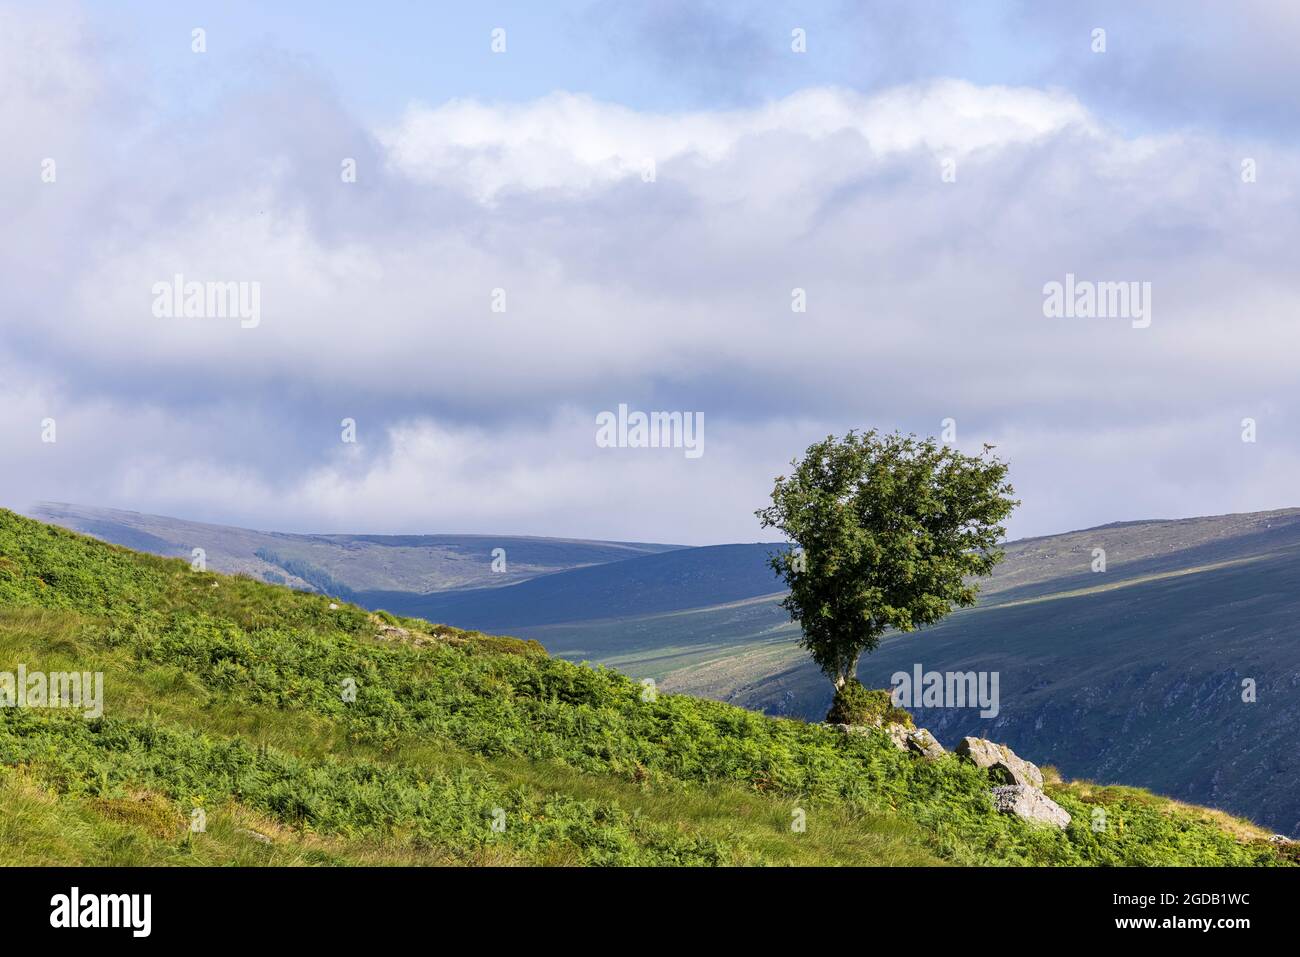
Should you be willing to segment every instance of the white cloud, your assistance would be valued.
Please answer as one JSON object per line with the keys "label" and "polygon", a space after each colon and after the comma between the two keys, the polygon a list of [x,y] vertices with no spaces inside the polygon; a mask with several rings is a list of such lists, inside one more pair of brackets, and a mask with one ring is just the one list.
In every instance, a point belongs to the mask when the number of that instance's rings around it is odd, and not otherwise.
{"label": "white cloud", "polygon": [[[1296,275],[1298,156],[1282,147],[1226,141],[1201,131],[1134,137],[1108,127],[1065,92],[936,81],[869,95],[815,88],[752,109],[653,115],[563,92],[524,104],[453,103],[411,109],[395,128],[371,131],[307,79],[189,120],[186,138],[103,104],[131,100],[110,67],[113,55],[81,41],[77,23],[10,19],[8,44],[35,30],[50,57],[6,62],[0,123],[56,145],[65,179],[42,185],[31,157],[0,156],[0,199],[13,214],[1,237],[0,430],[12,465],[0,485],[5,503],[55,498],[297,529],[488,531],[701,542],[761,537],[752,515],[787,459],[827,432],[872,425],[933,432],[952,415],[965,445],[1003,440],[1025,503],[1014,530],[1026,534],[1138,516],[1287,505],[1300,442],[1293,433]],[[705,413],[709,445],[704,459],[594,448],[594,413],[618,405]],[[1041,287],[1070,271],[1090,279],[1153,282],[1153,326],[1043,318]],[[248,331],[233,320],[161,320],[151,315],[152,285],[179,272],[192,279],[261,282],[262,324]],[[359,453],[340,448],[337,422],[354,415],[364,437]],[[40,447],[38,421],[48,413],[60,419],[59,449]],[[1233,441],[1243,415],[1260,417],[1259,446]],[[1237,165],[1247,149],[1267,175],[1243,185]],[[361,157],[359,183],[339,181],[341,156]],[[807,290],[808,313],[790,312],[791,288]],[[492,289],[506,289],[507,313],[490,311]],[[957,160],[957,182],[942,181],[939,160]],[[640,181],[645,157],[655,157],[657,182]]]}
{"label": "white cloud", "polygon": [[557,93],[527,104],[490,104],[457,99],[437,107],[413,106],[396,127],[380,134],[394,166],[419,181],[455,184],[484,202],[514,191],[556,190],[583,191],[642,175],[649,159],[657,165],[685,159],[707,164],[723,163],[751,137],[777,136],[819,142],[843,132],[860,136],[866,154],[878,159],[919,148],[960,158],[979,150],[1026,143],[1069,127],[1088,128],[1089,117],[1074,99],[1059,91],[976,86],[959,80],[944,80],[867,96],[836,88],[808,89],[755,109],[677,114],[643,113],[580,95]]}

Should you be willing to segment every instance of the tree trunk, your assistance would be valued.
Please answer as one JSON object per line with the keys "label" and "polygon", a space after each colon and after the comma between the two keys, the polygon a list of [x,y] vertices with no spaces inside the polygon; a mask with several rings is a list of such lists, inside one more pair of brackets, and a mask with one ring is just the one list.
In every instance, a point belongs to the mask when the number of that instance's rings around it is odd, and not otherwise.
{"label": "tree trunk", "polygon": [[856,672],[860,655],[854,657],[851,662],[847,662],[842,670],[832,678],[833,684],[837,692],[843,689],[850,679],[856,678]]}

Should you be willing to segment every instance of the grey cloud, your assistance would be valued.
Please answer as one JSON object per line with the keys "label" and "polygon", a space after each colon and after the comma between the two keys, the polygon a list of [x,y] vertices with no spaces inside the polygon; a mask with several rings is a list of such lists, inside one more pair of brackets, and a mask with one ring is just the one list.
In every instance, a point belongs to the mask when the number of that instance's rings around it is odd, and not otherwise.
{"label": "grey cloud", "polygon": [[[1041,4],[1022,1],[1008,21],[1012,37],[1032,46],[1044,45],[1055,53],[1037,79],[1069,86],[1096,109],[1140,123],[1159,123],[1167,127],[1205,126],[1263,138],[1294,142],[1300,130],[1300,106],[1292,92],[1300,85],[1300,64],[1294,54],[1300,42],[1300,8],[1284,0],[1249,0],[1228,4],[1205,0],[1159,0],[1141,4],[1112,0],[1075,4]],[[1091,53],[1088,40],[1094,27],[1107,30],[1106,54]]]}
{"label": "grey cloud", "polygon": [[[497,531],[697,542],[756,538],[752,513],[789,457],[826,432],[873,425],[932,433],[954,416],[962,445],[1001,444],[1026,503],[1015,529],[1023,535],[1124,518],[1283,505],[1300,444],[1282,425],[1295,411],[1293,376],[1297,165],[1286,144],[1259,147],[1269,177],[1247,186],[1236,173],[1241,145],[1203,132],[1137,137],[1111,128],[1066,97],[961,85],[921,85],[884,104],[832,89],[777,103],[769,114],[723,111],[669,117],[622,113],[585,99],[526,103],[503,122],[496,106],[457,121],[466,145],[397,157],[387,136],[347,114],[320,76],[284,63],[257,93],[241,88],[177,130],[97,110],[115,90],[69,87],[42,110],[6,99],[2,116],[56,142],[66,176],[44,187],[26,161],[0,159],[0,197],[16,212],[6,237],[0,304],[0,431],[12,460],[0,490],[8,505],[51,497],[298,530]],[[700,461],[594,448],[592,416],[618,404],[705,412],[708,450]],[[149,311],[150,285],[173,274],[262,281],[266,316],[260,328],[156,319]],[[1152,281],[1157,293],[1153,327],[1043,318],[1041,286],[1071,271],[1085,278]],[[621,165],[690,128],[647,184]],[[1243,447],[1235,423],[1251,413],[1261,417],[1261,446]],[[341,448],[337,421],[357,417],[363,447]],[[67,43],[70,76],[112,76],[80,65],[86,52]],[[342,155],[362,159],[356,188],[337,180]],[[42,416],[59,417],[58,447],[38,442]],[[939,160],[958,156],[957,183],[940,180]],[[506,287],[508,313],[490,313],[488,294]],[[793,286],[808,290],[809,312],[790,312]],[[446,137],[455,117],[435,111],[429,128]]]}

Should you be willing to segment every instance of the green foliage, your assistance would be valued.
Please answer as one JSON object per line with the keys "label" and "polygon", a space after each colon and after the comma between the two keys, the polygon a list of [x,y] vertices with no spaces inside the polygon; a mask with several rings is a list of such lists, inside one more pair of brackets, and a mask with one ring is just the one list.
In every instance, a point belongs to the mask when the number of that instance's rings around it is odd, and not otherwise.
{"label": "green foliage", "polygon": [[942,619],[955,607],[972,606],[979,590],[969,578],[988,574],[1003,555],[997,546],[1006,534],[1001,524],[1015,506],[1005,464],[992,456],[988,445],[979,456],[967,456],[935,440],[851,431],[841,440],[832,436],[809,447],[802,461],[794,461],[791,476],[776,478],[771,505],[756,512],[764,527],[776,527],[802,550],[772,556],[771,565],[791,589],[783,604],[802,629],[802,644],[837,687],[854,676],[861,654],[875,649],[887,628],[907,632]]}
{"label": "green foliage", "polygon": [[830,709],[825,720],[831,724],[876,725],[896,723],[910,727],[914,724],[910,713],[894,704],[889,689],[867,689],[854,677],[837,689]]}
{"label": "green foliage", "polygon": [[[1277,864],[1283,859],[1265,842],[1242,839],[1205,814],[1136,791],[1105,795],[1111,828],[1099,835],[1090,828],[1091,793],[1062,784],[1050,793],[1076,817],[1068,831],[1037,827],[992,811],[987,773],[951,757],[922,762],[896,750],[882,733],[846,735],[825,726],[767,717],[721,703],[674,695],[645,696],[643,687],[617,672],[552,659],[530,644],[399,619],[410,641],[381,636],[383,620],[350,605],[330,610],[328,598],[238,578],[194,572],[183,561],[140,556],[0,511],[0,671],[16,664],[106,672],[105,717],[90,721],[64,711],[0,709],[0,835],[14,859],[57,864],[73,853],[88,861],[173,862],[503,861],[610,864],[859,863],[1062,864]],[[211,809],[217,832],[211,841],[170,829],[195,806]],[[272,847],[251,848],[232,823],[249,814],[277,835]],[[808,833],[790,832],[791,808],[808,810]],[[847,693],[854,703],[880,708],[879,692]],[[499,808],[508,824],[501,833],[489,826]],[[30,823],[10,828],[9,813]],[[340,692],[350,678],[356,699]]]}
{"label": "green foliage", "polygon": [[[142,817],[151,831],[170,822],[174,835],[183,829],[183,818],[175,808],[202,806],[209,795],[230,795],[246,806],[295,828],[349,835],[384,833],[399,827],[409,830],[416,841],[474,851],[494,841],[527,851],[560,841],[574,845],[585,864],[722,864],[723,852],[714,842],[684,838],[640,821],[620,808],[553,795],[539,797],[494,781],[489,774],[470,768],[417,770],[361,760],[306,761],[277,750],[255,748],[237,738],[217,742],[197,733],[147,722],[106,719],[94,721],[22,711],[9,718],[0,741],[0,764],[38,766],[38,779],[61,793],[90,796],[131,786],[148,788],[176,803],[159,812],[156,801],[145,805],[130,800],[93,797],[91,802],[117,819]],[[489,825],[498,807],[505,815],[506,829],[496,833]]]}

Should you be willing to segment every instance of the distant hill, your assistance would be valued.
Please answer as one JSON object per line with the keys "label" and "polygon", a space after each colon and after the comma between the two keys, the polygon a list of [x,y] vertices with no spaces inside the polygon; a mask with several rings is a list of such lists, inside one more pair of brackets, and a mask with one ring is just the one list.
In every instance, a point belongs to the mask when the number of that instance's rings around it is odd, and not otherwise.
{"label": "distant hill", "polygon": [[[1046,756],[1069,776],[1142,785],[1187,800],[1229,808],[1291,835],[1300,835],[1300,658],[1300,509],[1184,520],[1127,523],[1010,543],[1007,560],[986,584],[980,604],[918,633],[890,637],[861,664],[860,677],[870,686],[887,687],[895,671],[998,671],[1002,712],[994,720],[981,719],[974,710],[915,708],[916,717],[949,747],[966,734],[997,738],[1019,751]],[[819,719],[829,706],[830,686],[797,645],[798,631],[772,596],[674,611],[513,629],[560,654],[604,663],[659,680],[662,687],[707,696],[776,714]],[[1243,679],[1254,679],[1258,701],[1242,702]],[[1106,572],[1091,571],[1097,547],[1106,552]]]}
{"label": "distant hill", "polygon": [[[996,738],[1025,753],[1048,755],[1067,775],[1147,786],[1186,800],[1229,808],[1300,836],[1300,744],[1292,730],[1300,724],[1300,509],[1248,514],[1124,523],[1009,543],[1006,560],[984,585],[980,605],[912,635],[890,637],[859,669],[864,683],[883,688],[899,670],[995,671],[1000,674],[1001,714],[989,721],[970,710],[914,708],[919,719],[950,747],[966,734]],[[745,545],[684,550],[540,578],[493,592],[455,592],[396,606],[457,625],[505,631],[542,642],[553,654],[611,665],[639,677],[653,677],[666,689],[707,696],[775,714],[819,720],[829,706],[830,686],[797,645],[798,631],[780,605],[765,557],[776,545]],[[1259,700],[1253,705],[1240,701],[1243,678],[1254,678]],[[1092,571],[1098,548],[1105,552],[1105,572]]]}
{"label": "distant hill", "polygon": [[[64,694],[28,698],[0,709],[0,820],[5,826],[4,863],[29,866],[480,865],[1071,865],[1270,866],[1294,864],[1296,852],[1249,821],[1127,787],[1105,787],[1044,775],[1043,792],[1070,818],[1058,828],[999,812],[990,794],[997,777],[951,753],[924,758],[899,749],[881,729],[849,733],[819,724],[777,719],[698,697],[653,693],[617,671],[586,668],[548,655],[537,644],[376,613],[320,595],[197,570],[186,561],[138,553],[0,510],[0,673],[61,681]],[[89,675],[102,676],[101,694],[90,691]],[[68,672],[88,678],[69,692]],[[1092,826],[1101,809],[1108,826]],[[792,828],[792,811],[807,822]]]}
{"label": "distant hill", "polygon": [[[1152,787],[1180,798],[1227,808],[1300,836],[1300,743],[1294,735],[1300,712],[1300,509],[1233,515],[1123,523],[1008,543],[1006,560],[983,585],[980,604],[918,634],[890,637],[859,671],[866,683],[883,688],[898,669],[997,671],[1000,676],[1001,714],[990,722],[969,711],[915,708],[919,718],[949,747],[965,734],[991,736],[1061,767],[1067,775]],[[190,542],[215,543],[234,557],[269,548],[279,561],[261,570],[310,588],[303,575],[332,575],[363,606],[539,641],[554,655],[609,665],[670,690],[705,696],[774,714],[819,720],[829,704],[829,686],[800,648],[766,557],[779,546],[761,544],[684,548],[639,544],[461,537],[283,536],[118,514],[106,525],[100,509],[78,516],[86,530],[133,547],[188,557]],[[509,550],[511,585],[485,570],[485,557],[499,541]],[[1241,680],[1254,679],[1259,701],[1241,703]],[[1099,549],[1105,552],[1105,572],[1092,571]]]}
{"label": "distant hill", "polygon": [[[419,594],[455,588],[496,587],[554,572],[677,549],[676,545],[497,535],[402,535],[336,534],[310,535],[258,531],[114,509],[45,502],[28,509],[30,516],[140,551],[189,559],[195,547],[204,548],[209,569],[231,574],[246,574],[266,582],[346,596],[361,592],[405,591]],[[505,572],[492,571],[493,549],[505,549]]]}
{"label": "distant hill", "polygon": [[491,631],[530,630],[537,626],[640,616],[737,601],[774,593],[783,586],[767,563],[767,556],[784,547],[778,544],[738,544],[679,549],[610,563],[558,572],[502,588],[463,590],[419,596],[408,593],[359,593],[357,599],[362,604],[451,624]]}

